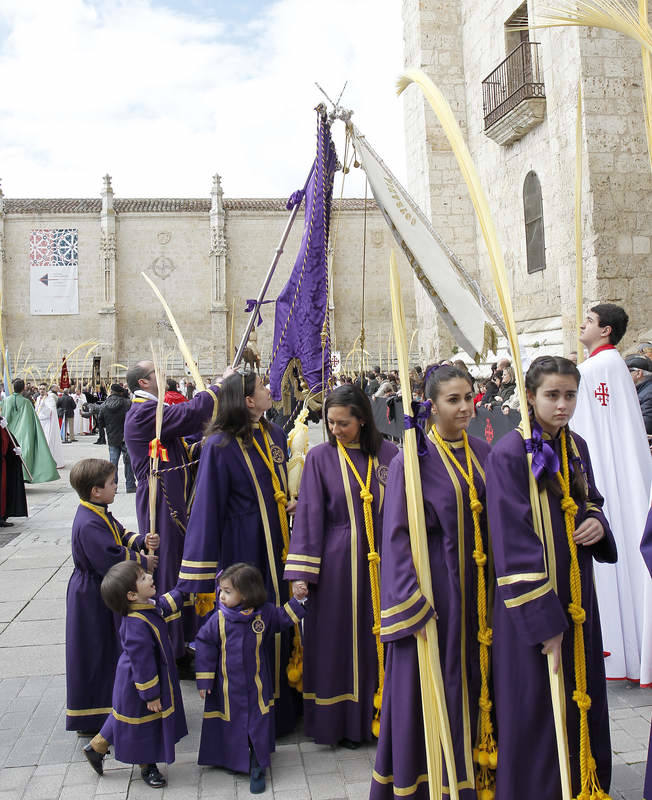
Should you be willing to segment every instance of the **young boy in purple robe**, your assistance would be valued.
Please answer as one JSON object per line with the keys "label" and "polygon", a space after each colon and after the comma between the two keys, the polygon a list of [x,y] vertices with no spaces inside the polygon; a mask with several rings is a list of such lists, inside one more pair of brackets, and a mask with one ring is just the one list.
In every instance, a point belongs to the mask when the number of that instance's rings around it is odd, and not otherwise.
{"label": "young boy in purple robe", "polygon": [[103,771],[103,759],[111,744],[115,745],[115,758],[126,763],[139,763],[144,782],[155,789],[165,786],[166,782],[155,762],[173,763],[175,759],[175,744],[188,733],[172,644],[168,632],[168,624],[179,618],[183,604],[183,594],[176,589],[155,599],[156,589],[152,576],[133,561],[114,565],[102,581],[101,590],[103,600],[111,610],[123,617],[119,635],[123,649],[116,670],[111,713],[99,732],[83,750],[94,771],[101,775]]}
{"label": "young boy in purple robe", "polygon": [[[565,721],[573,797],[602,798],[609,788],[611,772],[611,750],[601,627],[593,577],[593,559],[609,563],[617,561],[616,545],[602,509],[603,500],[596,488],[589,454],[584,439],[567,428],[576,404],[580,375],[575,365],[565,358],[545,356],[533,360],[525,379],[533,439],[525,441],[520,428],[509,433],[494,446],[487,463],[487,501],[497,583],[493,620],[493,670],[498,733],[498,760],[495,795],[502,800],[522,800],[527,797],[561,800],[562,791],[547,654],[552,654],[554,671],[563,671]],[[584,731],[584,746],[580,747],[581,727]],[[530,491],[532,475],[537,485]]]}
{"label": "young boy in purple robe", "polygon": [[[386,670],[380,722],[380,733],[370,794],[371,800],[388,800],[398,797],[429,799],[428,776],[416,635],[424,635],[423,626],[436,613],[440,660],[455,760],[457,792],[461,800],[476,800],[476,785],[484,790],[492,778],[489,772],[490,753],[495,753],[491,722],[491,690],[486,673],[483,680],[480,665],[480,646],[485,647],[484,658],[488,662],[487,595],[492,582],[488,557],[484,474],[483,467],[490,449],[485,441],[465,435],[473,413],[473,389],[469,373],[449,365],[429,367],[425,374],[425,395],[430,403],[431,439],[417,428],[419,461],[435,609],[425,599],[418,584],[410,544],[403,453],[399,453],[390,465],[385,502],[381,572],[381,638],[387,645]],[[451,781],[443,763],[443,792],[449,793]],[[480,701],[487,709],[480,721]],[[480,764],[480,747],[485,756]]]}
{"label": "young boy in purple robe", "polygon": [[[283,430],[265,419],[264,414],[272,405],[270,392],[254,372],[231,374],[221,384],[219,409],[214,423],[207,430],[197,475],[195,497],[185,538],[183,556],[177,587],[185,592],[205,593],[214,591],[217,571],[239,562],[254,564],[261,571],[270,601],[280,608],[289,598],[288,585],[283,579],[283,557],[288,529],[287,441]],[[273,670],[277,735],[284,735],[294,730],[298,695],[289,687],[286,671],[291,651],[292,631],[283,631],[267,638],[265,644]]]}
{"label": "young boy in purple robe", "polygon": [[293,597],[280,608],[267,601],[267,592],[260,571],[252,565],[237,563],[224,570],[219,577],[219,603],[215,614],[202,626],[195,641],[196,653],[197,687],[205,703],[198,763],[223,767],[236,772],[250,772],[250,793],[262,793],[265,789],[265,769],[270,763],[270,755],[275,749],[274,699],[272,673],[267,655],[266,641],[280,630],[298,624],[305,612],[301,604],[308,594],[305,583],[299,582],[293,585]]}
{"label": "young boy in purple robe", "polygon": [[[398,452],[395,445],[383,439],[375,425],[369,399],[357,385],[346,385],[337,388],[327,396],[324,412],[328,422],[329,441],[310,449],[306,458],[284,576],[286,580],[300,580],[311,584],[311,599],[304,622],[303,669],[304,732],[320,744],[339,745],[353,749],[372,738],[372,724],[379,709],[385,649],[374,632],[374,625],[380,626],[380,599],[378,584],[382,534],[382,512],[389,464]],[[338,647],[323,632],[338,630]],[[372,513],[365,516],[365,497]]]}
{"label": "young boy in purple robe", "polygon": [[[652,578],[652,507],[648,514],[645,530],[642,539],[640,547],[643,558]],[[652,725],[651,728],[650,739],[648,751],[648,756],[644,787],[643,796],[643,800],[652,800]]]}
{"label": "young boy in purple robe", "polygon": [[66,601],[66,671],[67,693],[66,730],[77,730],[79,736],[92,736],[97,733],[111,710],[111,701],[115,670],[120,652],[119,632],[120,618],[111,612],[102,601],[100,589],[102,579],[113,564],[130,560],[152,572],[159,558],[141,552],[143,547],[154,549],[159,546],[159,536],[155,534],[142,535],[125,530],[107,508],[114,500],[117,486],[115,468],[110,462],[102,459],[88,458],[76,463],[70,472],[70,482],[80,498],[72,529],[72,551],[74,570],[69,580]]}

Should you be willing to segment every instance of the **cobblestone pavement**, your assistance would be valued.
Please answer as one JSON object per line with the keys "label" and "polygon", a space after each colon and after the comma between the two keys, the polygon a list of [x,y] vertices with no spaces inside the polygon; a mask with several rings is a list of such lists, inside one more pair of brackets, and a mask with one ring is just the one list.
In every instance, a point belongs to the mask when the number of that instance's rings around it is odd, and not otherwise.
{"label": "cobblestone pavement", "polygon": [[[249,796],[248,778],[196,765],[202,706],[192,683],[181,683],[190,734],[178,744],[176,763],[162,770],[168,774],[169,785],[159,795],[142,782],[139,769],[107,758],[104,777],[98,778],[87,764],[80,748],[84,742],[65,730],[64,622],[66,585],[71,572],[70,529],[78,499],[68,484],[69,468],[81,457],[109,455],[106,447],[93,445],[93,436],[65,446],[66,464],[59,481],[27,488],[30,519],[16,522],[16,538],[0,548],[0,774],[0,800],[85,800],[99,796],[104,800],[142,800],[156,796],[164,800],[227,800]],[[352,800],[367,798],[374,753],[372,746],[353,751],[318,746],[299,734],[279,741],[263,797],[285,800],[348,798]],[[621,682],[609,685],[609,694],[614,767],[611,797],[615,800],[641,800],[652,704],[652,691]],[[134,495],[126,495],[121,467],[119,492],[112,508],[117,518],[129,527],[136,528]],[[312,430],[310,439],[322,440],[318,431]]]}

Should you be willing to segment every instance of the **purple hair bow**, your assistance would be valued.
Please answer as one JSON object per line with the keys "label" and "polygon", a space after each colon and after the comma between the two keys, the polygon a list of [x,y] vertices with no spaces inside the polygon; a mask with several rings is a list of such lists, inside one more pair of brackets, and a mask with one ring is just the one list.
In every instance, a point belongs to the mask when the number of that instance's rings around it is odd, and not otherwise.
{"label": "purple hair bow", "polygon": [[532,437],[525,440],[526,451],[532,454],[532,471],[537,482],[545,471],[551,476],[555,475],[560,469],[560,464],[558,456],[550,444],[544,440],[541,427],[538,423],[534,422],[532,426]]}
{"label": "purple hair bow", "polygon": [[[246,313],[250,313],[256,309],[257,301],[256,299],[246,299],[246,306],[244,310]],[[256,323],[256,327],[261,325],[263,321],[259,307],[258,312],[258,319]],[[275,300],[262,300],[261,305],[275,302]]]}
{"label": "purple hair bow", "polygon": [[427,453],[427,437],[425,431],[425,424],[430,416],[432,404],[430,400],[423,403],[413,400],[411,404],[413,415],[404,414],[404,420],[405,430],[414,428],[416,432],[417,446],[417,451],[418,455],[424,457]]}

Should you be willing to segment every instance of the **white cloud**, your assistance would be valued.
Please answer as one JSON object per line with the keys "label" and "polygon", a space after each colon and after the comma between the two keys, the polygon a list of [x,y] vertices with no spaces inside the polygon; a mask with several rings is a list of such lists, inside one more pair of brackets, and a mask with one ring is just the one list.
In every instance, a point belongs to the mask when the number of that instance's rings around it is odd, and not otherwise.
{"label": "white cloud", "polygon": [[[349,81],[342,103],[355,110],[354,120],[400,177],[404,174],[402,103],[395,97],[394,84],[402,64],[402,26],[399,0],[280,0],[265,6],[245,24],[205,13],[194,3],[184,12],[143,1],[107,0],[102,4],[85,0],[0,0],[0,28],[10,32],[0,43],[0,74],[4,76],[0,102],[0,174],[6,196],[98,196],[103,173],[110,171],[117,196],[207,196],[214,171],[222,173],[226,196],[283,196],[302,185],[314,153],[315,105],[323,99],[313,83],[317,80],[332,97]],[[361,196],[365,187],[357,171],[347,178],[346,194]],[[343,149],[343,125],[334,127],[340,157]]]}

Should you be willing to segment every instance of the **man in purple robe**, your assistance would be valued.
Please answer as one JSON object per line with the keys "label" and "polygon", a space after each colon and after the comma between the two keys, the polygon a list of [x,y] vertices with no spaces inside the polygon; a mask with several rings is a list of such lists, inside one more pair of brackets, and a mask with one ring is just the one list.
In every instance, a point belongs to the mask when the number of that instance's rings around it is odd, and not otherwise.
{"label": "man in purple robe", "polygon": [[[652,507],[648,514],[646,525],[640,547],[643,558],[652,577]],[[643,795],[644,800],[652,800],[652,726],[651,728],[649,748]]]}
{"label": "man in purple robe", "polygon": [[[202,433],[204,426],[214,418],[217,412],[219,385],[213,385],[203,392],[198,392],[190,402],[164,407],[161,435],[162,447],[167,450],[168,461],[159,460],[159,470],[166,470],[159,478],[156,502],[156,530],[160,537],[159,564],[155,577],[159,591],[166,592],[176,585],[182,556],[184,536],[188,522],[187,504],[190,498],[192,483],[188,465],[194,454],[184,441],[184,437],[195,436]],[[132,406],[125,419],[124,437],[137,481],[136,506],[139,530],[149,531],[149,499],[150,443],[156,436],[156,410],[159,390],[152,361],[141,361],[129,369],[127,376],[128,387],[134,395]],[[193,598],[185,601],[182,617],[170,625],[170,636],[176,659],[182,659],[185,654],[185,641],[191,641],[195,631],[195,616]]]}
{"label": "man in purple robe", "polygon": [[[437,445],[428,440],[422,445],[428,450],[419,458],[433,590],[436,609],[440,658],[456,766],[459,800],[476,800],[476,782],[473,758],[478,717],[478,701],[481,687],[478,638],[477,569],[473,558],[474,532],[468,487]],[[385,684],[380,722],[380,734],[370,794],[371,800],[389,800],[396,796],[428,800],[429,794],[419,669],[415,637],[435,612],[423,596],[417,581],[410,543],[406,500],[403,452],[398,454],[389,468],[383,527],[383,554],[381,574],[381,638],[387,645]],[[490,449],[484,441],[470,436],[468,440],[474,461],[474,482],[480,503],[486,504],[483,467]],[[465,451],[462,440],[448,443],[455,459],[466,469]],[[448,778],[444,764],[444,791],[448,793]],[[486,533],[486,516],[481,514],[481,530]]]}
{"label": "man in purple robe", "polygon": [[[521,430],[513,430],[495,445],[487,463],[487,503],[497,584],[493,621],[493,673],[498,733],[498,764],[495,789],[500,800],[520,800],[531,795],[535,786],[537,795],[548,800],[561,800],[562,795],[556,737],[546,656],[542,654],[542,643],[562,633],[561,657],[566,697],[566,722],[573,795],[580,793],[580,751],[579,710],[572,696],[575,686],[573,625],[568,610],[570,602],[570,552],[561,501],[539,481],[539,496],[544,530],[538,535],[533,520],[526,449]],[[593,559],[613,564],[617,557],[615,541],[602,510],[603,500],[596,488],[586,442],[572,433],[573,469],[581,469],[586,477],[587,498],[579,506],[575,521],[576,530],[586,518],[595,517],[604,529],[604,536],[595,544],[577,546],[585,621],[583,627],[587,690],[592,702],[588,715],[590,741],[601,789],[608,792],[611,774],[611,752],[602,637],[593,574]],[[543,433],[544,443],[555,451],[557,463],[561,463],[561,440]]]}

